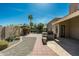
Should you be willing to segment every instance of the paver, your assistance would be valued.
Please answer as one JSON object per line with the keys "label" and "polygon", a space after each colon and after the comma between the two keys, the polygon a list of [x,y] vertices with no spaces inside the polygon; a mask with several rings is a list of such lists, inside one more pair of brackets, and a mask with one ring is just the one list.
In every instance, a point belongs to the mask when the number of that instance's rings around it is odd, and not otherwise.
{"label": "paver", "polygon": [[41,56],[57,56],[57,54],[52,50],[48,47],[46,46],[48,45],[43,45],[42,42],[42,35],[41,34],[39,35],[38,33],[37,38],[37,39],[33,50],[32,55]]}

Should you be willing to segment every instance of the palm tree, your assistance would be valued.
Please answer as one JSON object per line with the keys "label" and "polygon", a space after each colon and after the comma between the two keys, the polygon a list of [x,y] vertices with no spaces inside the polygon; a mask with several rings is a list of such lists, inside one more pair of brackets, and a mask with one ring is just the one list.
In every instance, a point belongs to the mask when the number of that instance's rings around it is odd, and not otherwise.
{"label": "palm tree", "polygon": [[32,22],[33,16],[32,15],[28,15],[28,18],[30,22],[29,21],[30,26],[30,30],[32,27]]}

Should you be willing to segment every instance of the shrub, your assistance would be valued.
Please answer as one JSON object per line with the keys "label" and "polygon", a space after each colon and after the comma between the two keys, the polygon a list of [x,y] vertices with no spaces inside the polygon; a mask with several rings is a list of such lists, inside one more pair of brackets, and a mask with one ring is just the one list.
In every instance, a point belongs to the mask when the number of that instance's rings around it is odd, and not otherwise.
{"label": "shrub", "polygon": [[11,42],[16,39],[13,37],[8,37],[6,40],[6,41]]}
{"label": "shrub", "polygon": [[15,40],[20,40],[20,37],[16,37]]}
{"label": "shrub", "polygon": [[8,42],[4,40],[0,40],[0,51],[8,47]]}

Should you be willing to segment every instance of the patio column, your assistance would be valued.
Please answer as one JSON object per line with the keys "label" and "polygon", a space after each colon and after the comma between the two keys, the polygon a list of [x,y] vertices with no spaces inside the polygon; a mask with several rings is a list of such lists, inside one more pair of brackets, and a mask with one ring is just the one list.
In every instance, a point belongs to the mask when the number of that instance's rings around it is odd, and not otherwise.
{"label": "patio column", "polygon": [[57,25],[57,38],[59,38],[59,34],[60,28],[59,30],[60,27],[58,23]]}

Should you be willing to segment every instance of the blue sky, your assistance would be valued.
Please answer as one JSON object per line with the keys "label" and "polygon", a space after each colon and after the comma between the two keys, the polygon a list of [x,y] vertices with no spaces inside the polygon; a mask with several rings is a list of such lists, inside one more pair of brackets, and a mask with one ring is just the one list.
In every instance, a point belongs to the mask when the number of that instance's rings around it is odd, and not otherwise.
{"label": "blue sky", "polygon": [[40,4],[36,3],[0,3],[0,25],[4,25],[15,24],[24,24],[24,23],[28,24],[29,23],[28,19],[28,15],[31,14],[33,15],[33,22],[36,23],[42,23],[40,22],[44,23],[47,23],[51,20],[56,17],[61,17],[66,16],[69,12],[69,4],[65,3],[38,3]]}

